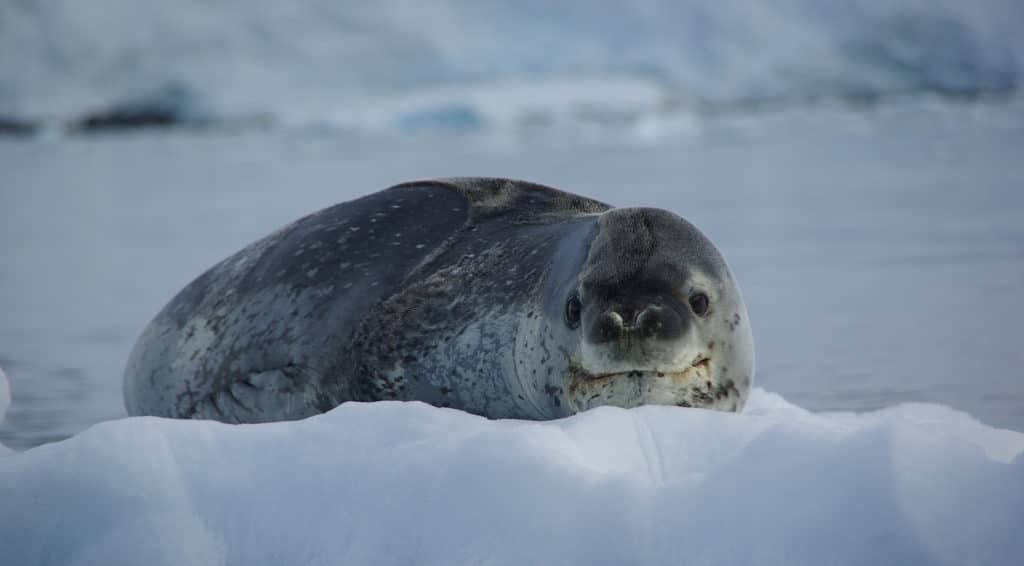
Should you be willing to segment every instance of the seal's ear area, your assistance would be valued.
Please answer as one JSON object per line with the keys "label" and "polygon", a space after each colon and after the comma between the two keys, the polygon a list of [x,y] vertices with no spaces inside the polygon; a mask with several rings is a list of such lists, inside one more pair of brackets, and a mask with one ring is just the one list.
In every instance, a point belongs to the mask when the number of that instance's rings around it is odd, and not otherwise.
{"label": "seal's ear area", "polygon": [[690,272],[683,266],[696,266],[712,277],[724,272],[725,263],[718,251],[698,229],[683,218],[666,210],[651,208],[619,208],[610,210],[601,215],[599,222],[599,233],[593,241],[582,278],[587,286],[613,286],[642,277],[654,275],[654,271],[678,281],[684,280]]}

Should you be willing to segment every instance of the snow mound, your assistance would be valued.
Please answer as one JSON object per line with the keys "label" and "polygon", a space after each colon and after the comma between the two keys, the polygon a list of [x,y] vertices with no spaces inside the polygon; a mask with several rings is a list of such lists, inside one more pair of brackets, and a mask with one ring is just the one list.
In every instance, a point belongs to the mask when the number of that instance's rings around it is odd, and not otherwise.
{"label": "snow mound", "polygon": [[905,405],[867,414],[811,414],[772,394],[756,391],[746,412],[740,415],[654,406],[630,410],[602,408],[555,422],[493,421],[417,403],[346,404],[324,415],[297,422],[234,426],[210,422],[133,418],[100,424],[71,439],[0,458],[0,547],[8,564],[575,564],[1010,564],[1024,554],[1024,539],[1015,532],[1024,518],[1024,434],[986,427],[961,412],[934,405]]}

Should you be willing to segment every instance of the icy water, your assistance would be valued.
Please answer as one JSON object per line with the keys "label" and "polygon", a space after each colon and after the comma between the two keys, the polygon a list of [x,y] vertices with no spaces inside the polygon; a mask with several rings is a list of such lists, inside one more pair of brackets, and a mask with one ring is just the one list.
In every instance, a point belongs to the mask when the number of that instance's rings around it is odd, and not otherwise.
{"label": "icy water", "polygon": [[0,141],[0,362],[12,381],[13,404],[0,430],[0,441],[17,449],[63,438],[95,422],[122,416],[121,374],[128,352],[145,324],[177,290],[219,259],[299,216],[409,179],[461,175],[507,176],[544,183],[620,205],[659,206],[684,215],[708,234],[728,259],[744,291],[754,329],[758,385],[814,410],[870,409],[908,401],[938,402],[963,410],[990,424],[1024,431],[1024,353],[1020,329],[1024,314],[1024,116],[1020,102],[957,104],[921,101],[860,110],[839,108],[732,117],[677,125],[671,135],[624,143],[565,143],[540,137],[524,140],[450,136],[399,141],[312,130],[215,132],[186,130]]}

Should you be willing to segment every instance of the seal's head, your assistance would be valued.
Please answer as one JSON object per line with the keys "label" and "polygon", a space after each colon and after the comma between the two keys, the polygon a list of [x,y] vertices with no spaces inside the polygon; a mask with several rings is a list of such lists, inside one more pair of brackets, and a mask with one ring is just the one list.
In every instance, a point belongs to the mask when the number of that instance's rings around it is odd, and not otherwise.
{"label": "seal's head", "polygon": [[649,403],[734,411],[742,409],[753,379],[753,352],[752,337],[743,300],[726,262],[708,239],[693,225],[669,211],[646,208],[619,208],[603,213],[575,286],[566,290],[564,320],[567,329],[578,333],[579,347],[570,368],[565,394],[568,407],[575,412],[601,405],[632,407]]}

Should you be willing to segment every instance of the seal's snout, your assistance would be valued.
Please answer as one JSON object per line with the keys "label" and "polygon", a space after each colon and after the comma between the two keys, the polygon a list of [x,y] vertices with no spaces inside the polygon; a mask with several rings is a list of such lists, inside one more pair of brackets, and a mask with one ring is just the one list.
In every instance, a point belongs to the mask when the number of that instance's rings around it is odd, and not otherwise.
{"label": "seal's snout", "polygon": [[595,344],[601,344],[626,340],[675,340],[683,334],[684,326],[682,318],[675,309],[663,305],[652,303],[637,309],[619,306],[607,309],[596,317],[588,333],[589,340]]}

